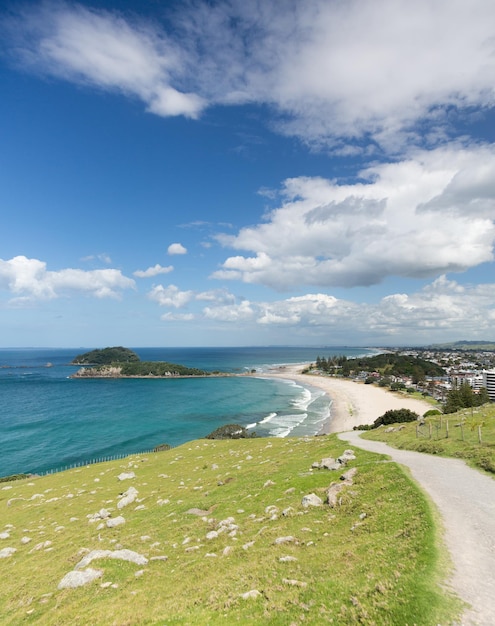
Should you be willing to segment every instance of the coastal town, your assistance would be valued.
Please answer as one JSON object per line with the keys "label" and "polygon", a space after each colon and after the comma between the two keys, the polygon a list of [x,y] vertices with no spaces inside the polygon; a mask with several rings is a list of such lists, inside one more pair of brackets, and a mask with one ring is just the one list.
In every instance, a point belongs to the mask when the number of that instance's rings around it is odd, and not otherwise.
{"label": "coastal town", "polygon": [[[467,349],[465,342],[458,342],[463,347],[455,348],[431,347],[383,348],[383,354],[390,354],[396,357],[404,357],[410,361],[412,368],[409,373],[383,373],[383,368],[365,367],[355,368],[352,360],[335,357],[331,359],[318,358],[315,365],[316,370],[325,370],[329,373],[351,378],[357,382],[372,383],[398,391],[402,390],[411,393],[419,391],[425,396],[430,396],[443,404],[450,390],[468,384],[475,394],[479,394],[481,389],[485,389],[491,401],[495,401],[495,344],[482,344],[480,349]],[[429,372],[419,364],[431,363],[437,367]],[[359,366],[368,361],[370,365],[375,362],[372,357],[365,360],[356,360]]]}

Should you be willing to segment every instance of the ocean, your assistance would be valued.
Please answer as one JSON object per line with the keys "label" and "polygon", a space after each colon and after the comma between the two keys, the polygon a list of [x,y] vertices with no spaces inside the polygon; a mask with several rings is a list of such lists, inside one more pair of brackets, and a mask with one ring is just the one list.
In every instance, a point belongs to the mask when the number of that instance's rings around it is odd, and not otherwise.
{"label": "ocean", "polygon": [[317,434],[331,413],[331,399],[318,389],[277,379],[264,378],[263,374],[271,367],[297,363],[314,362],[318,356],[346,355],[350,357],[373,353],[372,349],[358,348],[307,347],[244,347],[240,348],[132,348],[142,360],[168,361],[206,370],[239,373],[256,370],[256,377],[223,377],[180,379],[73,379],[69,377],[79,368],[70,364],[73,358],[88,349],[0,349],[0,428],[1,438],[0,477],[16,473],[42,473],[100,459],[146,451],[164,443],[174,446],[205,436],[220,426],[235,423],[246,427],[259,436],[300,436]]}

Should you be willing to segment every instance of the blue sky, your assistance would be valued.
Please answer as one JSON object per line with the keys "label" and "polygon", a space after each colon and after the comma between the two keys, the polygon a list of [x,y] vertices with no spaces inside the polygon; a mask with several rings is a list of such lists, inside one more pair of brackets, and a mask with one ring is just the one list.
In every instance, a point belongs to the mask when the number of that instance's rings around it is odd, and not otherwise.
{"label": "blue sky", "polygon": [[4,2],[0,17],[0,316],[0,346],[101,347],[107,345],[147,346],[326,345],[418,345],[460,339],[495,339],[494,223],[495,211],[495,6],[491,0],[363,0],[144,1]]}

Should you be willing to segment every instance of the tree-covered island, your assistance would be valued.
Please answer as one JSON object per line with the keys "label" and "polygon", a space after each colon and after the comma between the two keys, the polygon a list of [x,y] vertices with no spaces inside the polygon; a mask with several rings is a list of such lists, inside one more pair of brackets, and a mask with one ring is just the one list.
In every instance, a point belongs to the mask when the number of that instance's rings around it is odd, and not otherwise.
{"label": "tree-covered island", "polygon": [[131,378],[154,377],[161,378],[180,377],[211,376],[210,372],[196,368],[191,368],[183,365],[159,361],[141,361],[136,353],[126,348],[120,347],[111,347],[107,348],[94,350],[77,356],[73,359],[72,365],[84,365],[71,378]]}

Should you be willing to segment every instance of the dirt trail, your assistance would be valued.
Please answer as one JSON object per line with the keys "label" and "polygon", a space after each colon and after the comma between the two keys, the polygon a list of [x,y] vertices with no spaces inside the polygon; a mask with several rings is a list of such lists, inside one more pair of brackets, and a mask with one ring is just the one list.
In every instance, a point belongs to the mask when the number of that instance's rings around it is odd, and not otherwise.
{"label": "dirt trail", "polygon": [[395,461],[410,468],[412,475],[437,506],[442,516],[445,529],[445,538],[455,569],[450,584],[458,596],[470,604],[471,608],[466,610],[461,625],[495,626],[495,480],[470,468],[461,460],[444,458],[411,451],[395,449],[384,443],[360,439],[358,431],[339,433],[339,438],[364,449],[388,455]]}

